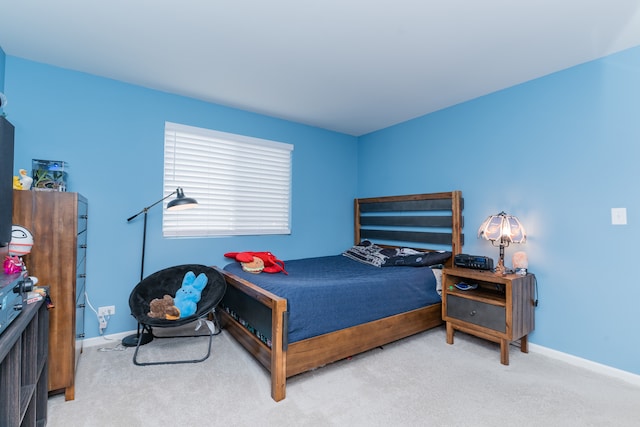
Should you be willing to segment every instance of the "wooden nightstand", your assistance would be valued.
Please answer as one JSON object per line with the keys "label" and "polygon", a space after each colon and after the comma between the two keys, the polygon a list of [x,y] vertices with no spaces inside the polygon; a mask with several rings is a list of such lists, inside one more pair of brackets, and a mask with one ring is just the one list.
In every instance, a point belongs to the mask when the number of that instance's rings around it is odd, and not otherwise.
{"label": "wooden nightstand", "polygon": [[[459,330],[500,344],[501,356],[501,364],[509,365],[509,343],[520,338],[520,348],[523,353],[528,353],[528,335],[534,328],[535,275],[529,274],[524,276],[512,274],[500,276],[488,271],[460,268],[444,268],[443,273],[443,293],[442,316],[446,324],[446,339],[448,344],[453,344],[454,331]],[[473,290],[459,290],[455,285],[462,282],[468,284],[479,285]]]}

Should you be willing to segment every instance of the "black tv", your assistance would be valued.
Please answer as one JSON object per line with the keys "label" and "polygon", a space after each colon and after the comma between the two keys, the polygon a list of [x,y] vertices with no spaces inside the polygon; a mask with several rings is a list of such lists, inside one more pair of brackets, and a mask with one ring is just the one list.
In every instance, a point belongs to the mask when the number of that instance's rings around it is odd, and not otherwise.
{"label": "black tv", "polygon": [[12,228],[13,200],[13,177],[14,155],[14,127],[4,116],[0,116],[0,248],[8,246],[11,240]]}

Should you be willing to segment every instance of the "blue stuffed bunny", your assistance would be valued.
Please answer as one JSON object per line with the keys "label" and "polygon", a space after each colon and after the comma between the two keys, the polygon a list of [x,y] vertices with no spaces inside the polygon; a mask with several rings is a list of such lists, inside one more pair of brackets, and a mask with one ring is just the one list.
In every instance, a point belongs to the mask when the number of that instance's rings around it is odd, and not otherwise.
{"label": "blue stuffed bunny", "polygon": [[185,318],[194,314],[197,309],[197,304],[200,300],[202,290],[207,286],[208,278],[205,273],[201,273],[197,276],[192,271],[188,271],[184,276],[181,288],[178,289],[174,298],[174,304],[180,312],[180,318]]}

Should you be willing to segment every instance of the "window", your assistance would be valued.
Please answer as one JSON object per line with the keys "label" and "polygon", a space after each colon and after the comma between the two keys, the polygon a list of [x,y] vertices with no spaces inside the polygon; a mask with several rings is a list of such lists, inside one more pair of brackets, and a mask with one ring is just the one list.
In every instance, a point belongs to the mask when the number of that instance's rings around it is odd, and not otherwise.
{"label": "window", "polygon": [[165,127],[164,171],[164,194],[168,195],[179,187],[183,188],[186,196],[198,200],[198,208],[176,211],[163,210],[163,237],[192,237],[273,234],[290,234],[291,172],[291,159],[294,145],[166,122]]}

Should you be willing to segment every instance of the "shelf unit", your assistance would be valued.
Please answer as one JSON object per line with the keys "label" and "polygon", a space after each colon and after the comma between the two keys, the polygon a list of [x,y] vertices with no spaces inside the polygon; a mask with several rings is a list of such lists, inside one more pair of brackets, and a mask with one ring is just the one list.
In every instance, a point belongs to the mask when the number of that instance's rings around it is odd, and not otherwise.
{"label": "shelf unit", "polygon": [[45,426],[47,421],[47,401],[48,397],[47,376],[48,366],[47,361],[49,320],[47,307],[42,300],[32,304],[25,305],[22,311],[0,336],[0,426]]}
{"label": "shelf unit", "polygon": [[[510,274],[506,275],[497,275],[490,271],[459,268],[444,268],[443,273],[443,296],[442,315],[446,325],[446,339],[448,344],[453,344],[455,329],[500,344],[501,356],[501,364],[509,365],[509,344],[513,341],[520,340],[520,348],[523,353],[528,353],[528,335],[534,328],[535,277],[533,274],[521,275]],[[475,290],[460,290],[455,285],[461,282],[478,286]]]}

